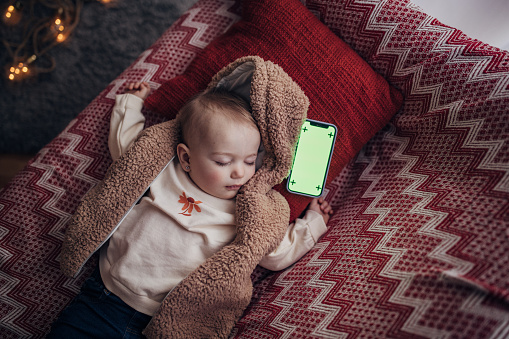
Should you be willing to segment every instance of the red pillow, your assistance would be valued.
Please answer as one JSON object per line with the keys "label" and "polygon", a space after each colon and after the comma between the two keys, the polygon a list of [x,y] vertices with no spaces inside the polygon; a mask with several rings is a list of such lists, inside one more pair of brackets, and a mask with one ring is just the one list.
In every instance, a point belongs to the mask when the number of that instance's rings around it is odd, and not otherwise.
{"label": "red pillow", "polygon": [[[174,118],[179,109],[192,95],[205,88],[215,74],[225,66],[242,56],[256,55],[280,65],[304,91],[310,100],[308,118],[335,124],[338,128],[338,132],[327,183],[336,177],[344,166],[378,130],[382,128],[399,108],[402,102],[402,95],[375,71],[344,42],[335,35],[323,24],[298,0],[244,0],[243,5],[242,20],[235,24],[222,36],[212,42],[196,57],[183,74],[168,81],[146,99],[145,104],[150,109],[165,115],[169,118]],[[291,221],[300,216],[311,199],[287,192],[283,183],[275,187],[289,202],[291,209]]]}

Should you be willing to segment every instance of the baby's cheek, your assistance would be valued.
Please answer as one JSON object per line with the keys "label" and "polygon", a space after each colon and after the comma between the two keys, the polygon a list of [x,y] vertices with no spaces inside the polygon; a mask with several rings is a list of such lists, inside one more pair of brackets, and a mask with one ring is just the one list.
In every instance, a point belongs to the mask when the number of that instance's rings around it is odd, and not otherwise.
{"label": "baby's cheek", "polygon": [[254,167],[250,167],[249,170],[250,168],[249,175],[249,179],[254,175],[256,171]]}
{"label": "baby's cheek", "polygon": [[212,184],[214,184],[221,183],[223,178],[222,173],[219,171],[209,171],[209,172],[206,179]]}

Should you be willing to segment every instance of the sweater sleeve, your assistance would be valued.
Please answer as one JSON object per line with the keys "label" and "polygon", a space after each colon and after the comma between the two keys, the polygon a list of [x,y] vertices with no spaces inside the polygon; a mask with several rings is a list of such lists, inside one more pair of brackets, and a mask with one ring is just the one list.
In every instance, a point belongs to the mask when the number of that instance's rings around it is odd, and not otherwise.
{"label": "sweater sleeve", "polygon": [[284,269],[296,262],[310,250],[316,243],[321,236],[326,232],[327,228],[322,216],[317,212],[308,209],[303,219],[298,218],[294,223],[290,224],[283,240],[276,250],[262,258],[259,264],[263,267],[275,271]]}
{"label": "sweater sleeve", "polygon": [[111,115],[110,124],[110,129],[108,143],[109,149],[113,160],[115,161],[126,152],[141,131],[143,130],[145,122],[145,118],[141,112],[143,105],[143,100],[140,98],[132,94],[116,95],[115,104]]}

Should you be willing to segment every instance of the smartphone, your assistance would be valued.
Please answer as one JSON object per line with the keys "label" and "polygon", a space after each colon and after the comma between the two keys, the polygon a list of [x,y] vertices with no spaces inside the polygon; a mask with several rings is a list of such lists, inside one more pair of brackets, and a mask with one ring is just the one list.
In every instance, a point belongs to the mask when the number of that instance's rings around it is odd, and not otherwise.
{"label": "smartphone", "polygon": [[318,197],[322,195],[327,176],[330,163],[336,138],[337,128],[333,124],[307,119],[302,126],[298,142],[296,148],[294,159],[291,171],[287,181],[287,190],[292,193],[313,197]]}

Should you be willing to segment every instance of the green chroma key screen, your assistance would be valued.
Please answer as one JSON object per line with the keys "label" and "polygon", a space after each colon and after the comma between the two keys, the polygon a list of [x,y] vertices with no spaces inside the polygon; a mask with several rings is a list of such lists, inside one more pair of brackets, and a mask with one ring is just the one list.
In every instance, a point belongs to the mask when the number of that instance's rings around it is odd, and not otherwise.
{"label": "green chroma key screen", "polygon": [[287,182],[287,188],[289,192],[314,197],[319,197],[322,193],[326,179],[335,141],[337,130],[334,125],[307,119],[302,127],[291,172]]}

